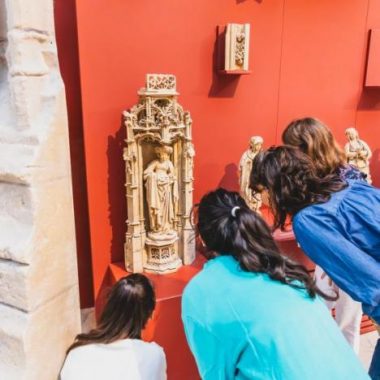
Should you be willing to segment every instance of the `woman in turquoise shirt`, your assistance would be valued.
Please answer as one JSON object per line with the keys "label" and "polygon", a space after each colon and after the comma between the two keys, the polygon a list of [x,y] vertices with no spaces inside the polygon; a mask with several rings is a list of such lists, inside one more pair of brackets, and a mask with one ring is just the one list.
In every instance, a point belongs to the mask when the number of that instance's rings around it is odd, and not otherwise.
{"label": "woman in turquoise shirt", "polygon": [[324,296],[309,276],[305,268],[281,255],[265,222],[255,213],[250,210],[242,198],[236,193],[219,189],[204,196],[199,206],[197,228],[201,239],[211,254],[202,271],[190,281],[184,292],[182,302],[182,317],[188,342],[196,360],[201,377],[206,380],[252,379],[263,380],[369,380],[368,376],[336,325],[325,306],[318,296]]}

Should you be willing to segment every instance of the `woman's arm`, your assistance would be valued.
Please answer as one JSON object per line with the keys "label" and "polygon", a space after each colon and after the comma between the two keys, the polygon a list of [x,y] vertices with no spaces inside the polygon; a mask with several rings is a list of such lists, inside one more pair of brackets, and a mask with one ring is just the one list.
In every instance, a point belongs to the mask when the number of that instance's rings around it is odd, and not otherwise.
{"label": "woman's arm", "polygon": [[337,227],[333,218],[329,219],[325,214],[323,217],[314,216],[309,214],[306,216],[300,215],[296,215],[293,226],[296,237],[303,251],[329,275],[334,282],[354,299],[363,303],[363,308],[364,312],[375,317],[380,315],[380,262],[362,250],[347,239]]}

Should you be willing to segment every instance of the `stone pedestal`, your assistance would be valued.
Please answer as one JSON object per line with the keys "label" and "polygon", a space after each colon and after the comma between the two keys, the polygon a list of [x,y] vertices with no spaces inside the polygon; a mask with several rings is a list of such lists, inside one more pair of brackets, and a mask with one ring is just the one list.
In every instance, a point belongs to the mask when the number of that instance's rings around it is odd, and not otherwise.
{"label": "stone pedestal", "polygon": [[162,274],[167,273],[171,273],[175,272],[178,268],[182,266],[182,262],[178,256],[176,247],[178,239],[178,237],[175,232],[165,238],[161,238],[157,239],[153,234],[149,234],[145,242],[147,253],[147,261],[144,267],[144,271],[152,273],[158,273]]}

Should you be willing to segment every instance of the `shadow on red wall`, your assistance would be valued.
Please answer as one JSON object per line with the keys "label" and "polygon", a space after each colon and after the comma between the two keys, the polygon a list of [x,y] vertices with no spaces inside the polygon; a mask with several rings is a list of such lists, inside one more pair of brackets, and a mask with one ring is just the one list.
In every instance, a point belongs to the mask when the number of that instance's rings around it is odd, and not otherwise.
{"label": "shadow on red wall", "polygon": [[358,104],[358,111],[363,111],[380,110],[380,89],[378,88],[364,88],[359,101]]}
{"label": "shadow on red wall", "polygon": [[109,221],[112,232],[110,251],[111,258],[110,262],[114,262],[123,261],[124,257],[124,252],[123,250],[126,227],[127,213],[126,202],[120,202],[120,199],[125,199],[125,176],[125,168],[123,158],[123,149],[125,137],[125,131],[122,125],[115,134],[108,137],[108,146],[107,150],[108,166],[108,189]]}
{"label": "shadow on red wall", "polygon": [[370,171],[372,179],[372,184],[375,186],[380,188],[380,169],[379,171],[380,165],[380,149],[376,149],[373,153],[370,166]]}
{"label": "shadow on red wall", "polygon": [[370,161],[370,169],[372,180],[372,185],[380,188],[380,149],[376,148],[379,142],[367,136],[373,136],[375,129],[379,127],[380,113],[380,88],[374,87],[368,87],[363,89],[357,108],[357,123],[356,127],[358,128],[361,138],[368,143],[369,147],[374,149],[372,157]]}
{"label": "shadow on red wall", "polygon": [[230,191],[235,191],[239,192],[239,182],[237,165],[233,163],[231,163],[226,165],[224,174],[221,179],[217,187],[221,187],[226,189]]}
{"label": "shadow on red wall", "polygon": [[82,110],[82,101],[80,81],[77,34],[77,28],[75,6],[75,0],[55,0],[54,4],[55,26],[58,50],[59,64],[66,90],[66,99],[68,115],[73,194],[78,265],[80,300],[81,308],[92,307],[94,303],[94,297],[90,234],[89,224],[85,158],[84,149]]}
{"label": "shadow on red wall", "polygon": [[223,75],[218,72],[219,69],[222,69],[224,62],[224,57],[221,50],[224,45],[224,40],[225,36],[224,33],[219,33],[218,27],[216,27],[216,33],[214,46],[213,51],[212,64],[211,68],[212,76],[212,81],[211,86],[209,90],[208,97],[225,98],[229,98],[234,96],[241,76],[235,75]]}

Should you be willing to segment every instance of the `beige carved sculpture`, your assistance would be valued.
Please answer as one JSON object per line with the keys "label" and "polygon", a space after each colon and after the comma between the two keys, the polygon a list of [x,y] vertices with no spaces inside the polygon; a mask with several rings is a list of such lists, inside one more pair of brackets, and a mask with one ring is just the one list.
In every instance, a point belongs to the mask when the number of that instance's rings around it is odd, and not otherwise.
{"label": "beige carved sculpture", "polygon": [[149,210],[150,230],[160,234],[173,232],[175,219],[174,206],[178,199],[178,190],[174,167],[169,158],[173,151],[172,147],[166,146],[161,146],[154,149],[159,158],[150,162],[144,172],[144,176],[146,191],[146,198]]}
{"label": "beige carved sculpture", "polygon": [[192,120],[189,112],[185,112],[177,102],[176,79],[174,75],[160,74],[147,74],[146,88],[139,90],[139,103],[123,113],[124,121],[127,131],[126,147],[123,155],[126,167],[126,191],[128,214],[125,248],[125,263],[128,271],[139,272],[169,273],[175,271],[183,264],[190,264],[195,258],[194,234],[190,219],[193,193],[193,161],[195,153],[191,135]]}
{"label": "beige carved sculpture", "polygon": [[225,38],[225,70],[248,70],[249,46],[250,28],[250,24],[227,24]]}
{"label": "beige carved sculpture", "polygon": [[351,165],[356,167],[367,176],[366,178],[367,182],[371,184],[372,182],[369,167],[369,161],[372,155],[371,149],[369,147],[367,143],[359,139],[359,135],[357,130],[352,127],[345,130],[345,134],[348,140],[345,146],[345,151],[347,158],[347,162]]}
{"label": "beige carved sculpture", "polygon": [[261,194],[258,193],[254,194],[253,193],[249,186],[250,182],[250,176],[252,169],[252,164],[255,157],[262,149],[263,142],[263,138],[259,136],[253,136],[250,140],[250,146],[248,150],[244,152],[241,158],[239,166],[240,191],[242,196],[245,200],[249,207],[256,212],[260,212],[260,208],[262,204]]}

